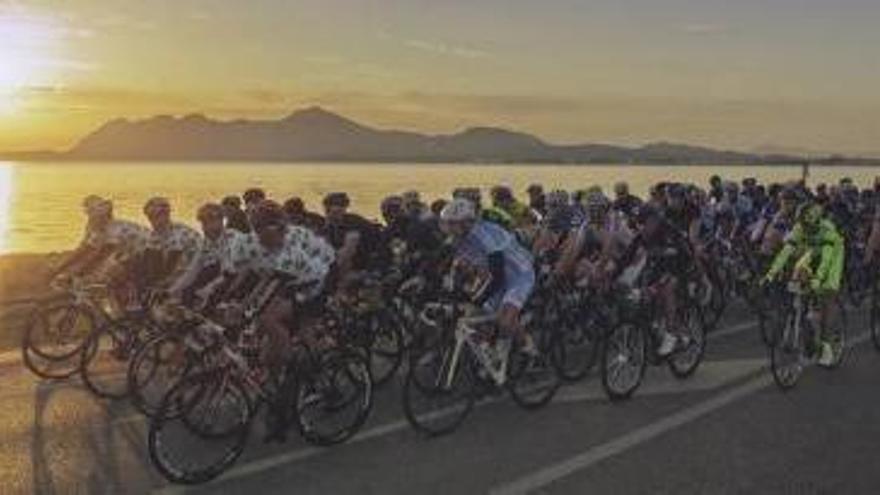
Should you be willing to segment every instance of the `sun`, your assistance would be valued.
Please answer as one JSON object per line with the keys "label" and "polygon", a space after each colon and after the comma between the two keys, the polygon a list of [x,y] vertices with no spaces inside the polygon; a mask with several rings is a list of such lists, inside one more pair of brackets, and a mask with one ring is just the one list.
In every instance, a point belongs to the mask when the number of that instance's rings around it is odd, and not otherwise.
{"label": "sun", "polygon": [[57,40],[56,32],[57,28],[49,18],[8,11],[0,10],[0,116],[11,114],[18,108],[22,98],[22,92],[30,86],[44,84],[51,77],[52,57]]}

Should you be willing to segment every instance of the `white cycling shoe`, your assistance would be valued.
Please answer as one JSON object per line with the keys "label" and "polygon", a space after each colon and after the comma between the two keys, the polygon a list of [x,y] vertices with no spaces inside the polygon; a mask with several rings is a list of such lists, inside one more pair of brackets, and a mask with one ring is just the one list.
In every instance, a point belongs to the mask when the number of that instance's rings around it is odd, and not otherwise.
{"label": "white cycling shoe", "polygon": [[657,355],[660,357],[666,357],[673,353],[676,348],[678,340],[674,335],[668,332],[663,332],[662,339],[661,343],[657,350]]}
{"label": "white cycling shoe", "polygon": [[826,342],[822,342],[821,347],[820,356],[818,361],[818,365],[826,368],[834,366],[834,354],[832,346]]}

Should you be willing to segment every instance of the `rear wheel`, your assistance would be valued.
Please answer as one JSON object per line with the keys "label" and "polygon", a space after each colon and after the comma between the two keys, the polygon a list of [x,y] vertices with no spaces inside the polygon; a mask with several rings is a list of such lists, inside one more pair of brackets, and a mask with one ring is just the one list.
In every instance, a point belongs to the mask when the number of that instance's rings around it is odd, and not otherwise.
{"label": "rear wheel", "polygon": [[641,383],[647,367],[647,353],[648,345],[646,332],[637,324],[630,322],[623,322],[612,330],[604,340],[602,348],[602,371],[601,375],[603,387],[608,397],[613,401],[628,399],[637,390]]}
{"label": "rear wheel", "polygon": [[101,398],[120,399],[128,395],[128,384],[127,373],[129,366],[129,361],[134,349],[136,338],[125,327],[109,322],[91,334],[81,353],[81,376],[88,389]]}
{"label": "rear wheel", "polygon": [[682,320],[682,336],[686,343],[685,347],[678,350],[669,357],[668,364],[671,371],[676,378],[686,378],[691,376],[701,364],[704,356],[707,342],[706,335],[706,326],[703,320],[702,311],[695,303],[691,303],[687,309],[683,311]]}
{"label": "rear wheel", "polygon": [[195,484],[207,482],[223,473],[239,458],[246,445],[254,412],[249,398],[240,382],[230,377],[211,373],[190,376],[180,382],[167,393],[158,412],[151,421],[147,439],[151,462],[166,479],[174,483]]}
{"label": "rear wheel", "polygon": [[538,409],[548,404],[555,395],[562,383],[562,379],[559,373],[560,363],[563,354],[562,343],[557,332],[546,327],[534,327],[529,331],[540,353],[536,356],[531,356],[515,350],[509,355],[507,387],[513,399],[520,407],[530,410]]}
{"label": "rear wheel", "polygon": [[406,348],[403,325],[389,310],[384,310],[371,316],[370,329],[373,334],[369,349],[369,364],[374,383],[378,386],[388,383],[393,377],[403,362]]}
{"label": "rear wheel", "polygon": [[82,349],[95,326],[96,318],[90,309],[63,301],[57,301],[43,304],[34,309],[29,316],[22,343],[22,357],[25,364],[35,375],[48,379],[66,379],[80,370],[80,356]]}
{"label": "rear wheel", "polygon": [[402,397],[404,412],[409,422],[417,431],[433,437],[448,434],[456,430],[473,408],[475,401],[475,378],[472,374],[471,354],[463,347],[454,364],[454,346],[451,342],[424,350],[411,356],[409,369],[405,380]]}

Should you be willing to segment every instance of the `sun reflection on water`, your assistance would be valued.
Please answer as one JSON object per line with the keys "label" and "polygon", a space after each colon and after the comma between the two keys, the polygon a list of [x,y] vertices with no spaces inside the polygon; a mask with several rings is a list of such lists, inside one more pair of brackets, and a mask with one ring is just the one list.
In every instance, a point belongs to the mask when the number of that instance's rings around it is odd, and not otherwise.
{"label": "sun reflection on water", "polygon": [[0,162],[0,253],[5,252],[8,245],[8,238],[10,234],[10,222],[13,184],[13,169],[11,164]]}

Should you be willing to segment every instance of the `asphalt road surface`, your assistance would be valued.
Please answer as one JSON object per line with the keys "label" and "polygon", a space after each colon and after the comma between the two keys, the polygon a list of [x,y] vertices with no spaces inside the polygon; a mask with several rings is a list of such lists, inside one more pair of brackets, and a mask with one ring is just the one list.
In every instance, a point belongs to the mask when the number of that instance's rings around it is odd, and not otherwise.
{"label": "asphalt road surface", "polygon": [[247,494],[516,494],[520,493],[663,494],[880,494],[880,356],[871,345],[864,316],[851,312],[850,339],[853,344],[844,367],[834,372],[809,368],[795,389],[784,394],[775,387],[767,367],[769,361],[755,325],[746,318],[728,318],[710,338],[706,361],[691,380],[675,380],[665,368],[651,369],[632,401],[613,404],[606,399],[595,376],[561,390],[552,404],[537,412],[525,412],[506,399],[483,402],[452,436],[430,440],[417,435],[402,416],[397,384],[377,391],[376,406],[366,427],[348,443],[328,449],[310,447],[294,435],[286,445],[264,445],[256,435],[237,464],[222,478],[200,487],[170,486],[153,470],[146,454],[144,420],[127,404],[96,400],[76,381],[47,382],[36,379],[12,358],[0,361],[0,493],[80,494],[200,493]]}

